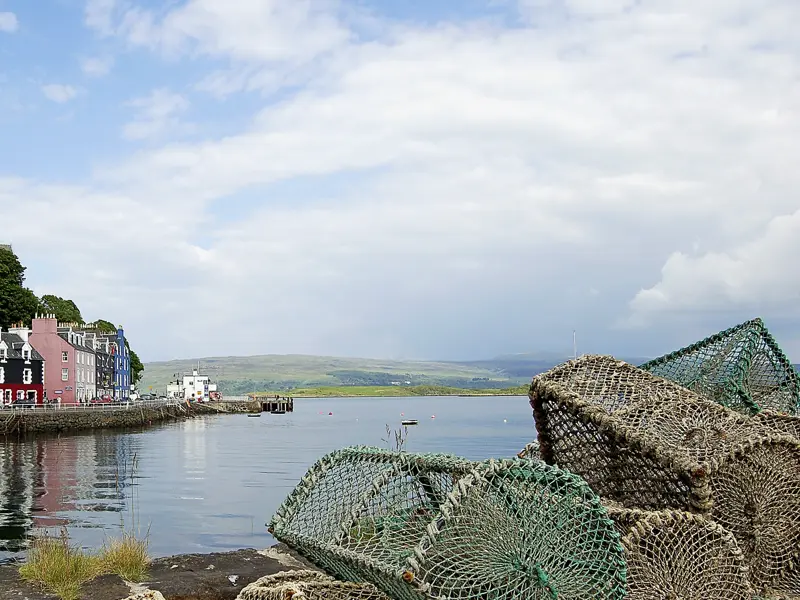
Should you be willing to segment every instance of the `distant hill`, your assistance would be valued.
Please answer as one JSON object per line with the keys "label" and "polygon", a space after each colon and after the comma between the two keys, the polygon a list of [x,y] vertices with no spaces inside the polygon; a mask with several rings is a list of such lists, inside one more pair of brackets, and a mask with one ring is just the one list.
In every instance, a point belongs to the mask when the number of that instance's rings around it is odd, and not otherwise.
{"label": "distant hill", "polygon": [[[199,364],[202,373],[210,375],[224,394],[236,395],[265,390],[288,391],[304,388],[350,386],[443,386],[467,389],[503,389],[529,382],[533,376],[546,371],[571,357],[545,353],[505,355],[490,359],[470,361],[407,361],[303,355],[266,355],[242,357],[216,357],[147,363],[140,389],[146,391],[152,386],[153,391],[160,392],[180,373],[189,372]],[[619,357],[632,364],[640,364],[648,359],[640,357]]]}
{"label": "distant hill", "polygon": [[217,381],[223,394],[241,394],[263,390],[290,390],[299,388],[339,386],[431,385],[476,389],[498,389],[516,386],[566,359],[541,360],[533,355],[521,355],[517,357],[499,357],[493,360],[464,362],[450,361],[408,361],[300,355],[262,355],[245,357],[216,357],[147,363],[140,389],[160,391],[180,373],[190,371],[199,364],[200,370]]}

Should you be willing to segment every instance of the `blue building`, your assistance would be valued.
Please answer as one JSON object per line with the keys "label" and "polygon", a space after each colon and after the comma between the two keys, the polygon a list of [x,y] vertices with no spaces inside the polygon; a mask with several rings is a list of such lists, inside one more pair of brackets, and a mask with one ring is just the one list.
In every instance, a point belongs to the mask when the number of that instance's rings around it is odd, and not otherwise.
{"label": "blue building", "polygon": [[116,335],[114,337],[115,347],[113,351],[114,360],[113,385],[113,394],[115,398],[122,399],[129,398],[131,389],[130,373],[130,358],[128,349],[125,343],[124,331],[122,327],[118,327]]}

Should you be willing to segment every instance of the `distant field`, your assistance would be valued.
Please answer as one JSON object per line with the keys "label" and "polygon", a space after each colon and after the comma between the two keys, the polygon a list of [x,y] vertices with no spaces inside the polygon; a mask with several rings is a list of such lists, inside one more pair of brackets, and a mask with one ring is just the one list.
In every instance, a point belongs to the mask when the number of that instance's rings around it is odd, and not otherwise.
{"label": "distant field", "polygon": [[[529,381],[533,376],[549,369],[568,358],[555,355],[530,355],[503,356],[487,360],[464,362],[432,361],[403,361],[300,355],[267,355],[243,357],[218,357],[147,363],[139,390],[160,392],[181,373],[189,372],[199,364],[201,372],[210,376],[218,385],[223,394],[238,395],[267,390],[297,394],[299,389],[368,388],[382,389],[389,387],[404,390],[419,386],[439,386],[464,390],[484,390],[489,394],[505,388],[513,388]],[[638,359],[629,359],[635,364],[642,361]]]}

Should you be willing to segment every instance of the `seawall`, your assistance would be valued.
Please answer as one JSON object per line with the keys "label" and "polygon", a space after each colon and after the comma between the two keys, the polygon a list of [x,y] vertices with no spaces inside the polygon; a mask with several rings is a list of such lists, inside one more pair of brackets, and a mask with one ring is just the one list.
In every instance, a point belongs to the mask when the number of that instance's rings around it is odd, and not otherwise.
{"label": "seawall", "polygon": [[199,416],[232,413],[260,412],[260,407],[257,403],[245,402],[215,402],[142,407],[133,405],[127,408],[108,409],[63,410],[20,412],[10,416],[3,415],[4,422],[0,422],[0,435],[16,435],[47,434],[110,428],[139,428],[158,423],[188,419]]}

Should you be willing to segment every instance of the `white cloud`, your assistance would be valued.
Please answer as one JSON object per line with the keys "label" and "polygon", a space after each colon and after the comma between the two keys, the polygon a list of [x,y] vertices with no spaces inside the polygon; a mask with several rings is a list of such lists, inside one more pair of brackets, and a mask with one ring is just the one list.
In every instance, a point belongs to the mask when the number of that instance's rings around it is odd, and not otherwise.
{"label": "white cloud", "polygon": [[631,303],[633,313],[632,324],[644,325],[668,312],[712,311],[716,308],[748,310],[754,314],[766,311],[772,314],[796,316],[800,302],[800,280],[796,276],[795,260],[800,254],[800,209],[792,214],[776,216],[754,237],[732,245],[728,250],[704,252],[693,256],[680,251],[671,254],[662,268],[660,281],[652,287],[639,291]]}
{"label": "white cloud", "polygon": [[46,98],[57,103],[65,103],[73,99],[78,95],[79,91],[78,89],[72,86],[63,84],[47,84],[40,87]]}
{"label": "white cloud", "polygon": [[81,60],[81,68],[84,74],[91,77],[103,77],[109,73],[114,64],[114,60],[113,57],[108,56],[106,57],[92,57]]}
{"label": "white cloud", "polygon": [[16,16],[13,12],[0,12],[0,32],[13,33],[17,31],[19,26],[18,20]]}
{"label": "white cloud", "polygon": [[140,140],[157,138],[169,133],[184,133],[191,130],[191,124],[182,123],[179,116],[189,108],[189,102],[182,96],[165,89],[155,89],[147,96],[134,99],[127,104],[136,109],[136,117],[123,127],[123,138],[130,140]]}
{"label": "white cloud", "polygon": [[[43,288],[63,285],[80,305],[112,304],[129,331],[141,331],[144,358],[274,351],[380,355],[467,356],[570,346],[572,329],[578,329],[583,351],[661,352],[708,331],[676,331],[669,318],[699,311],[768,308],[767,315],[799,315],[796,286],[785,278],[797,253],[787,222],[796,223],[800,129],[800,88],[792,73],[800,53],[792,28],[799,4],[772,0],[753,14],[743,0],[706,2],[659,0],[649,4],[605,3],[601,15],[592,2],[528,2],[533,27],[504,28],[495,22],[440,24],[434,27],[386,22],[376,39],[360,40],[329,3],[244,1],[224,4],[192,0],[159,12],[92,1],[88,25],[171,59],[215,58],[197,85],[223,98],[245,88],[281,92],[231,129],[192,143],[174,143],[174,135],[184,133],[187,99],[162,89],[135,101],[137,116],[122,132],[129,139],[165,139],[170,142],[110,163],[97,156],[94,179],[80,188],[51,187],[31,182],[9,184],[0,214],[49,206],[53,224],[24,233],[22,248],[38,261],[56,265],[61,276],[37,282]],[[97,266],[95,239],[84,235],[57,258],[37,245],[73,202],[81,206],[74,219],[93,217],[98,232],[124,230],[124,249],[108,258],[121,266],[87,279],[88,265]],[[608,331],[617,318],[628,317],[648,326],[644,333]],[[226,106],[222,103],[206,119],[224,121]],[[196,342],[196,330],[228,332]],[[194,104],[192,119],[202,119],[202,103]]]}
{"label": "white cloud", "polygon": [[117,6],[116,0],[87,0],[84,12],[84,19],[86,26],[97,31],[102,35],[111,35],[114,30],[113,20]]}

